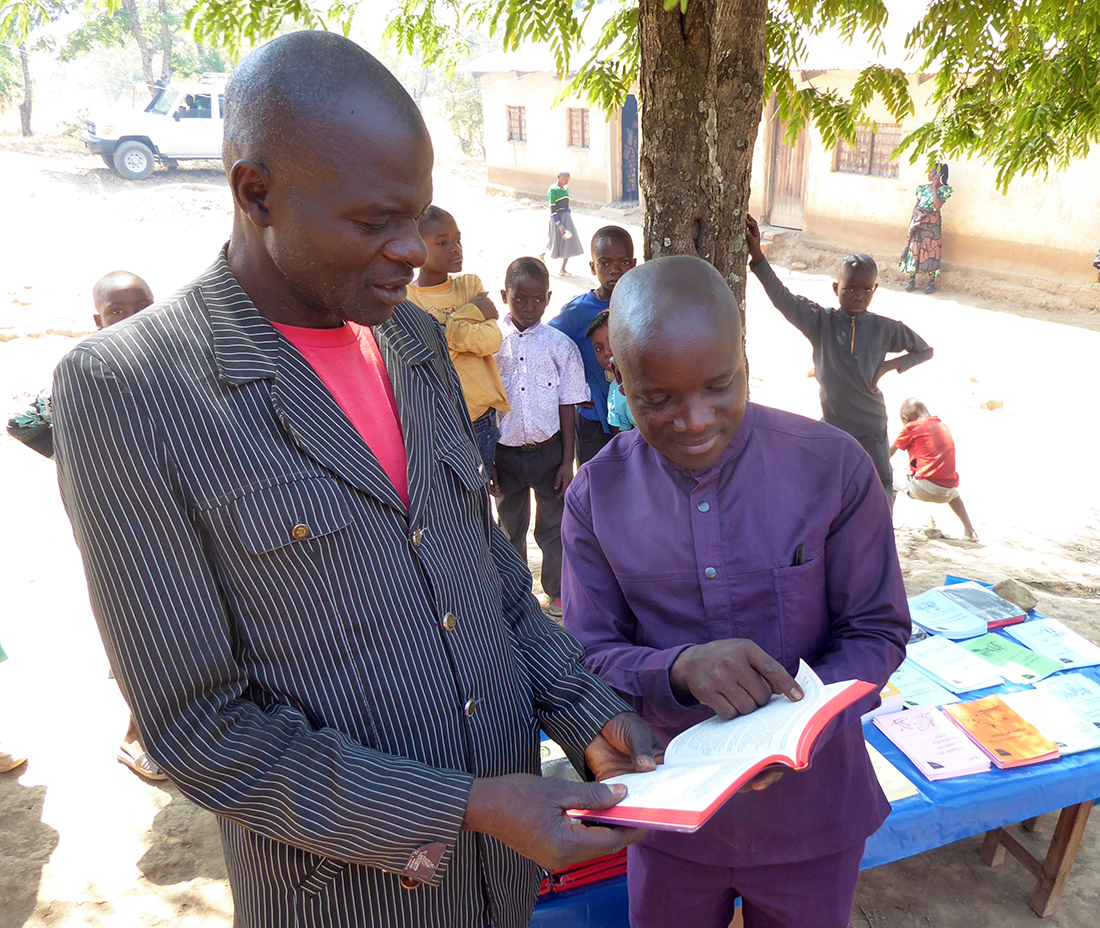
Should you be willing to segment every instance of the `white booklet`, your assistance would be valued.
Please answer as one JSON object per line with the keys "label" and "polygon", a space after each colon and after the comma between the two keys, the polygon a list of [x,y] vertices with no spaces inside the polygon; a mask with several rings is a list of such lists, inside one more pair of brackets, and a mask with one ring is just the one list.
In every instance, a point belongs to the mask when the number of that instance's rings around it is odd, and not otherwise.
{"label": "white booklet", "polygon": [[936,682],[955,693],[964,693],[1001,684],[1005,681],[988,662],[974,655],[955,642],[938,635],[933,635],[921,641],[909,643],[906,650],[907,657]]}
{"label": "white booklet", "polygon": [[926,778],[933,781],[984,772],[990,770],[990,760],[972,741],[937,708],[926,706],[917,709],[907,710],[891,715],[876,717],[873,722],[913,763]]}
{"label": "white booklet", "polygon": [[1058,661],[1065,670],[1100,664],[1100,647],[1067,627],[1056,619],[1038,619],[1004,629],[1007,633],[1032,650]]}
{"label": "white booklet", "polygon": [[902,692],[903,706],[907,708],[915,708],[927,705],[937,706],[958,702],[959,697],[933,680],[919,669],[911,660],[905,659],[889,680]]}
{"label": "white booklet", "polygon": [[1001,695],[1001,700],[1026,721],[1036,728],[1047,738],[1057,743],[1060,755],[1090,750],[1100,747],[1100,728],[1076,712],[1066,703],[1050,692],[1037,689],[1030,689]]}
{"label": "white booklet", "polygon": [[1037,682],[1036,688],[1049,692],[1066,702],[1080,715],[1100,728],[1100,684],[1082,673],[1063,673]]}

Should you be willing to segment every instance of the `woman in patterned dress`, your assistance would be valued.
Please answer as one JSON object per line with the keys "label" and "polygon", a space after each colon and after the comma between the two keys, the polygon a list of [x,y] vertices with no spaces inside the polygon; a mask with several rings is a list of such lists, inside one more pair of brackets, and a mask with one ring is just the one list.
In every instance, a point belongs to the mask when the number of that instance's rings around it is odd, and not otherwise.
{"label": "woman in patterned dress", "polygon": [[916,289],[916,278],[918,274],[928,274],[928,282],[923,292],[929,294],[936,291],[935,281],[940,272],[942,248],[942,222],[941,207],[954,191],[948,184],[949,169],[947,163],[937,165],[927,176],[928,182],[919,186],[916,191],[917,199],[909,226],[907,244],[899,262],[899,270],[911,276],[905,291],[910,293]]}

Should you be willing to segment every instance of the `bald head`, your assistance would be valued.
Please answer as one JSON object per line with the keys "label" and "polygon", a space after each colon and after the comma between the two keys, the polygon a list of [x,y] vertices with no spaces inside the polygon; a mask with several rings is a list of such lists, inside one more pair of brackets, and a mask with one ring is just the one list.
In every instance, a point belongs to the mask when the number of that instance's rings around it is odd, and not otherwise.
{"label": "bald head", "polygon": [[690,470],[704,470],[717,462],[740,427],[746,411],[747,389],[739,313],[732,293],[721,275],[703,260],[682,255],[655,259],[624,275],[613,291],[609,313],[609,337],[612,365],[644,441],[674,463]]}
{"label": "bald head", "polygon": [[420,111],[400,83],[379,61],[355,43],[334,33],[306,31],[278,37],[250,54],[235,69],[226,89],[223,158],[227,173],[238,160],[252,160],[272,169],[300,143],[313,139],[333,120],[338,119],[348,107],[365,105],[386,117],[385,126],[404,126],[419,136],[428,137]]}
{"label": "bald head", "polygon": [[914,421],[918,419],[928,417],[930,414],[928,409],[924,403],[915,397],[909,397],[902,403],[900,411],[900,416],[904,422]]}
{"label": "bald head", "polygon": [[741,338],[740,316],[731,290],[720,274],[707,262],[692,256],[668,256],[652,260],[624,275],[612,293],[610,308],[609,338],[618,363],[629,363],[629,357],[651,345],[666,344],[685,328],[696,328],[697,321],[719,332],[740,350]]}

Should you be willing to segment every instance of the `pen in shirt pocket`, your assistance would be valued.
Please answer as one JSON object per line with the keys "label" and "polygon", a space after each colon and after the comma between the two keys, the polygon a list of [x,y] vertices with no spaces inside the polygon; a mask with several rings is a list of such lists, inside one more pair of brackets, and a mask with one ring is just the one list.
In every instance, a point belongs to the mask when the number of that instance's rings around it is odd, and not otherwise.
{"label": "pen in shirt pocket", "polygon": [[801,566],[805,564],[805,544],[799,544],[795,550],[792,566]]}

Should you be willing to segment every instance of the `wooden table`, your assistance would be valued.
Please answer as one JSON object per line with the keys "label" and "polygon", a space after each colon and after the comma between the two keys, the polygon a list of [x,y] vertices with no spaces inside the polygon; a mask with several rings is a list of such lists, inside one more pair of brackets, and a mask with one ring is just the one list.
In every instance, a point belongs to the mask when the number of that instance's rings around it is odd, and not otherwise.
{"label": "wooden table", "polygon": [[1094,801],[1088,800],[1061,809],[1047,852],[1042,860],[1035,857],[1012,832],[1017,828],[1036,833],[1044,816],[1033,817],[1019,824],[997,828],[986,833],[980,856],[985,863],[994,867],[1002,864],[1008,851],[1036,877],[1036,887],[1028,904],[1039,917],[1047,917],[1053,914],[1059,902],[1082,839]]}

